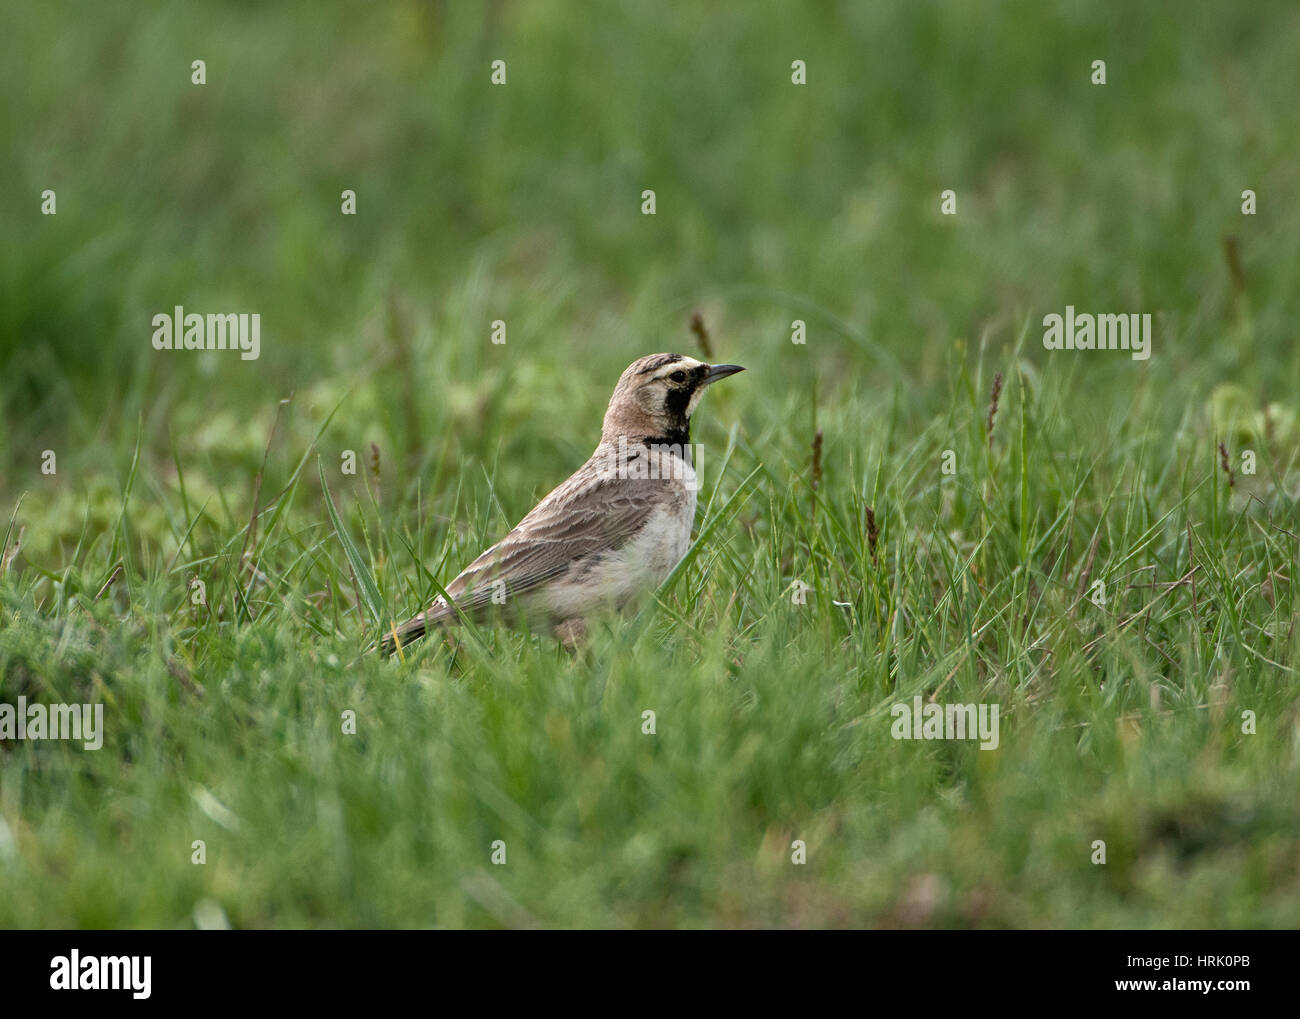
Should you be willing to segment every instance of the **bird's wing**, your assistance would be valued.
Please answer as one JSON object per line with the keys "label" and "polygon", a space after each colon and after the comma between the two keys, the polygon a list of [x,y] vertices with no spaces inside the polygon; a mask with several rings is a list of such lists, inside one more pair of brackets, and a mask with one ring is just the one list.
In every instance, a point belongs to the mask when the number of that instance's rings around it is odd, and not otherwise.
{"label": "bird's wing", "polygon": [[[655,508],[671,496],[663,480],[604,477],[587,465],[541,501],[509,534],[474,560],[446,588],[458,608],[468,614],[492,604],[496,579],[504,582],[508,601],[564,573],[577,561],[599,553],[617,549],[639,531]],[[456,611],[440,600],[424,614],[426,621],[454,617]]]}

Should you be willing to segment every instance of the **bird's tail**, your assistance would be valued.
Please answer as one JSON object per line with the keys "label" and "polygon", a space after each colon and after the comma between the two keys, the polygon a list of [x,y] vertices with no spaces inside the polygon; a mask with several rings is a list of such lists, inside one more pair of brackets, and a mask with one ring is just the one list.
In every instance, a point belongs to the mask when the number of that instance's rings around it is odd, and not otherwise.
{"label": "bird's tail", "polygon": [[437,619],[428,618],[431,613],[422,613],[401,624],[393,627],[382,636],[378,644],[378,650],[386,657],[398,650],[424,637],[430,630],[438,625]]}

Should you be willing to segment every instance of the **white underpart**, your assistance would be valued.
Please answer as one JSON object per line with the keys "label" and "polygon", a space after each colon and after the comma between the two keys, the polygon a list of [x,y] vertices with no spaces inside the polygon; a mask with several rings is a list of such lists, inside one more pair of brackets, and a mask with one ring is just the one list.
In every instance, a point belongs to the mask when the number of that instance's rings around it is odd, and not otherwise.
{"label": "white underpart", "polygon": [[679,461],[675,466],[678,476],[664,479],[660,483],[673,488],[674,495],[650,514],[641,530],[618,549],[577,565],[564,577],[537,594],[537,604],[557,620],[584,616],[604,606],[620,607],[638,595],[656,589],[666,578],[688,551],[697,505],[697,478],[689,464]]}

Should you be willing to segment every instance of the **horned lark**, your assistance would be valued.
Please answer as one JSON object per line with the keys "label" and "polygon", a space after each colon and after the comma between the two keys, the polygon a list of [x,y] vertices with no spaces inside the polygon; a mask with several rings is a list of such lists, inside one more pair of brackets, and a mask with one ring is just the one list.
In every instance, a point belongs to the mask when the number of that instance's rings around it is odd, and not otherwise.
{"label": "horned lark", "polygon": [[710,365],[679,354],[661,353],[640,358],[624,371],[607,406],[599,444],[589,460],[526,515],[510,533],[478,557],[444,588],[454,605],[439,596],[428,609],[389,631],[380,644],[385,654],[426,634],[429,629],[457,621],[460,613],[477,621],[501,612],[509,620],[529,619],[551,626],[560,641],[573,647],[584,636],[587,616],[605,606],[619,607],[663,582],[688,549],[696,508],[697,486],[690,445],[690,419],[706,386],[744,369],[734,364]]}

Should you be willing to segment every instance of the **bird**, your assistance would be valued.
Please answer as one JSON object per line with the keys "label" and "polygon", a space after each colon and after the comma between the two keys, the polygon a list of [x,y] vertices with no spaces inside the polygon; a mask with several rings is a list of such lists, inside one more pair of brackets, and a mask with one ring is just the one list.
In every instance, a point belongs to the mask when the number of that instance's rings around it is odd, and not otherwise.
{"label": "bird", "polygon": [[549,627],[560,644],[573,651],[585,640],[588,617],[608,607],[619,608],[659,586],[687,553],[696,511],[698,485],[690,436],[691,418],[706,387],[745,369],[736,364],[709,364],[681,354],[659,353],[638,358],[622,374],[609,401],[596,451],[574,474],[543,498],[508,534],[477,557],[444,588],[449,599],[439,596],[423,611],[388,630],[378,645],[386,656],[435,630],[467,618],[479,622],[497,616],[508,622],[539,622]]}

